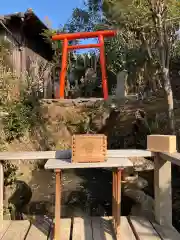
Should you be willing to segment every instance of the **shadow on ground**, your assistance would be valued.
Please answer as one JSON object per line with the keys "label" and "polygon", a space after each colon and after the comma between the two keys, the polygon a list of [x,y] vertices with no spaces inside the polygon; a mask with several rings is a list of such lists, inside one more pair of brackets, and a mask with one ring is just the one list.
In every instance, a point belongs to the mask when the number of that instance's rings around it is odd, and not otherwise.
{"label": "shadow on ground", "polygon": [[[62,211],[61,216],[67,218],[77,217],[98,216],[111,216],[112,214],[111,208],[112,200],[112,172],[108,170],[99,169],[95,169],[77,170],[73,170],[63,171],[62,178]],[[33,225],[34,225],[42,232],[47,236],[52,233],[53,226],[55,199],[55,177],[53,171],[41,170],[34,170],[32,173],[32,180],[27,184],[31,187],[32,193],[32,198],[29,204],[24,208],[22,212],[24,217],[30,219]],[[133,201],[129,198],[122,195],[122,200],[121,207],[122,215],[128,215],[130,212],[133,205]]]}

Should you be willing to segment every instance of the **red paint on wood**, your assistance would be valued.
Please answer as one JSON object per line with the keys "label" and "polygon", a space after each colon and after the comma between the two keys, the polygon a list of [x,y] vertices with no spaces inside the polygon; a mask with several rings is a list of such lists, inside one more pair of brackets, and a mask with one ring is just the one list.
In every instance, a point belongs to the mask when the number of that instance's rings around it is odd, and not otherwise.
{"label": "red paint on wood", "polygon": [[87,32],[73,33],[69,33],[65,34],[63,33],[54,35],[53,37],[52,35],[52,40],[62,40],[66,39],[71,40],[87,38],[94,38],[98,37],[97,38],[101,35],[104,37],[112,37],[116,35],[116,31],[112,30],[106,30],[104,31]]}
{"label": "red paint on wood", "polygon": [[68,50],[80,49],[89,48],[100,48],[100,44],[83,44],[79,45],[74,45],[68,46]]}
{"label": "red paint on wood", "polygon": [[64,98],[65,82],[67,64],[68,51],[67,49],[68,45],[68,41],[65,37],[63,45],[62,58],[61,70],[60,75],[60,86],[59,84],[60,88],[59,90],[60,96],[60,98]]}
{"label": "red paint on wood", "polygon": [[[53,36],[52,35],[52,40],[63,40],[62,61],[61,71],[60,76],[60,88],[59,93],[60,98],[64,98],[65,82],[67,64],[68,52],[68,50],[80,49],[87,48],[99,48],[100,50],[100,60],[102,75],[102,82],[103,94],[105,101],[108,97],[108,91],[107,80],[106,67],[104,43],[104,37],[112,37],[116,35],[116,31],[112,30],[106,30],[106,31],[86,32],[77,33],[57,34]],[[83,39],[85,38],[98,38],[99,42],[98,44],[87,44],[68,46],[68,41],[71,40],[79,39]]]}
{"label": "red paint on wood", "polygon": [[106,100],[108,97],[108,89],[107,82],[106,67],[105,55],[104,52],[105,54],[104,43],[104,39],[102,35],[99,36],[100,50],[100,62],[101,66],[102,80],[102,84],[104,99]]}

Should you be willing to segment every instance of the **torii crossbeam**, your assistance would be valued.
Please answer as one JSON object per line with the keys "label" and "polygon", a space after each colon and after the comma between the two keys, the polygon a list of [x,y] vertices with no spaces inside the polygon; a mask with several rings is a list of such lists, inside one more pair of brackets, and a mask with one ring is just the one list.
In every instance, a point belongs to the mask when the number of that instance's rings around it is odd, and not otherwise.
{"label": "torii crossbeam", "polygon": [[[59,34],[52,36],[52,40],[58,41],[61,40],[63,41],[62,60],[61,70],[60,75],[60,87],[59,96],[60,98],[64,98],[65,83],[65,79],[67,68],[68,51],[77,49],[92,48],[99,48],[100,50],[100,60],[102,76],[102,84],[104,100],[108,98],[108,88],[107,83],[106,64],[105,58],[104,43],[104,37],[112,37],[116,35],[116,31],[112,30],[107,30],[105,31],[87,32],[75,33]],[[68,41],[70,41],[80,39],[84,39],[86,38],[98,38],[99,42],[100,43],[94,44],[90,44],[72,45],[68,45]]]}

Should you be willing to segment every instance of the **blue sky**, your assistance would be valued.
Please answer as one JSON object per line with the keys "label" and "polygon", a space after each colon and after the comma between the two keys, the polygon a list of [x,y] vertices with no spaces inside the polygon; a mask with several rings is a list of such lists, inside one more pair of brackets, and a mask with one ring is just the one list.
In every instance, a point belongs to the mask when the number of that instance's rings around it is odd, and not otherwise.
{"label": "blue sky", "polygon": [[78,7],[82,7],[83,5],[83,0],[31,0],[1,0],[0,15],[17,12],[23,12],[27,10],[27,8],[32,8],[36,15],[37,15],[43,22],[48,15],[48,17],[53,27],[56,28],[60,25],[63,25],[68,19],[71,15],[73,8]]}
{"label": "blue sky", "polygon": [[[17,12],[25,12],[28,8],[32,8],[35,14],[44,22],[47,16],[53,28],[57,28],[61,25],[65,24],[70,17],[74,8],[79,7],[83,7],[83,0],[0,0],[1,2],[0,11],[0,15],[9,14]],[[84,43],[92,43],[95,41],[92,39],[87,39],[82,41]],[[78,53],[86,52],[90,49],[82,49],[77,51]]]}

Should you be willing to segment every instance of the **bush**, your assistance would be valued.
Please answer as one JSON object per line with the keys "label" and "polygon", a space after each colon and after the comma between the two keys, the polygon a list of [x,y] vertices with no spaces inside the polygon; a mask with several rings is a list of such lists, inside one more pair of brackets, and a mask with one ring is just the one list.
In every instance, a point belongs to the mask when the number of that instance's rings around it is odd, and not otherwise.
{"label": "bush", "polygon": [[19,102],[16,103],[11,105],[7,107],[7,110],[8,116],[5,116],[5,118],[3,120],[4,129],[6,138],[6,141],[10,142],[16,138],[18,139],[18,138],[22,137],[24,133],[29,127],[29,123],[28,118],[30,113],[30,109],[27,107],[22,104],[24,103]]}
{"label": "bush", "polygon": [[39,108],[36,106],[40,104],[39,103],[37,99],[32,100],[32,98],[27,97],[29,96],[24,96],[23,98],[18,101],[16,101],[9,103],[5,108],[5,112],[6,110],[7,114],[3,119],[2,123],[3,122],[6,141],[10,142],[15,139],[18,139],[23,136],[26,132],[32,130],[30,129],[41,122],[41,117],[39,112]]}
{"label": "bush", "polygon": [[[19,139],[36,124],[41,124],[41,119],[40,114],[38,111],[37,105],[39,102],[37,97],[39,82],[43,82],[43,76],[42,72],[46,70],[44,68],[40,71],[41,64],[37,63],[38,73],[33,77],[27,73],[23,73],[24,79],[20,79],[17,75],[12,69],[11,63],[9,61],[9,55],[11,54],[8,47],[6,43],[0,41],[0,134],[0,151],[5,151],[7,144],[15,139]],[[16,177],[16,173],[17,167],[13,164],[8,161],[2,161],[5,174],[5,185],[11,185],[14,181]]]}
{"label": "bush", "polygon": [[15,180],[16,180],[16,176],[17,166],[16,166],[9,161],[2,161],[4,173],[4,186],[12,185]]}

